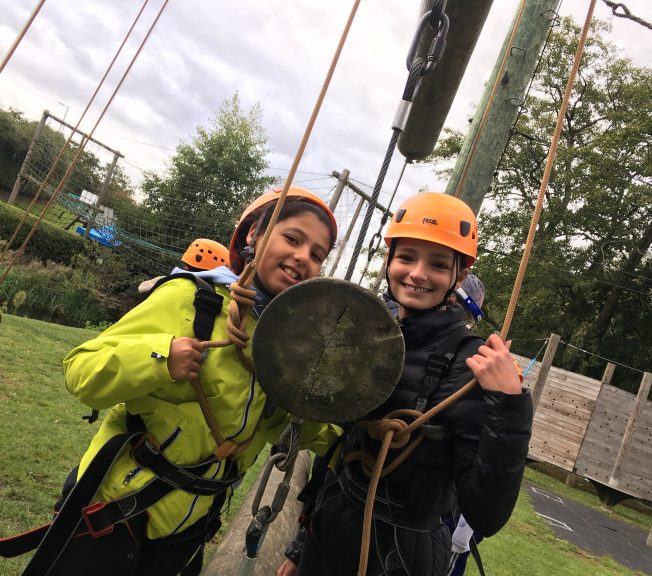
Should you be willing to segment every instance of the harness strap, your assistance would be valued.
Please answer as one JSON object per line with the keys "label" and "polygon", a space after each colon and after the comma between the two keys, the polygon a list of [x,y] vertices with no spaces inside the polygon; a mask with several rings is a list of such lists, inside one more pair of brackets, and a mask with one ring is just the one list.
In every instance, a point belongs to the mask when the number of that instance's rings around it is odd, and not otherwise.
{"label": "harness strap", "polygon": [[[242,476],[233,473],[237,468],[232,464],[223,480],[206,479],[196,475],[205,472],[215,460],[211,460],[198,465],[187,467],[180,467],[169,463],[171,467],[176,468],[167,478],[157,478],[138,491],[119,499],[107,503],[97,502],[81,508],[76,521],[70,516],[67,530],[69,534],[66,543],[74,536],[90,535],[96,539],[113,532],[115,524],[126,521],[142,513],[172,491],[178,489],[201,495],[216,495],[226,492],[229,486]],[[46,524],[28,532],[9,538],[0,540],[0,555],[7,557],[17,556],[35,549],[41,544],[51,546],[55,542],[49,538],[45,541],[49,529],[56,523],[62,523],[61,516],[72,505],[69,497],[53,522]],[[137,441],[138,447],[146,444],[147,435],[143,434]],[[75,486],[84,481],[88,482],[86,473]],[[182,481],[174,482],[175,473]]]}
{"label": "harness strap", "polygon": [[485,576],[485,572],[483,566],[477,543],[474,536],[472,536],[469,542],[470,552],[475,561],[477,565],[480,576]]}
{"label": "harness strap", "polygon": [[[37,543],[40,538],[40,544],[36,552],[23,572],[23,576],[40,576],[47,574],[77,530],[82,518],[82,510],[92,499],[109,469],[127,445],[138,438],[143,433],[127,434],[116,435],[105,443],[93,459],[66,499],[56,518],[47,528],[42,527],[30,532],[26,533],[26,542]],[[6,554],[4,550],[9,550],[18,545],[19,536],[0,541],[0,555],[5,556],[16,554]]]}
{"label": "harness strap", "polygon": [[132,448],[131,457],[141,467],[150,469],[161,481],[170,486],[170,489],[179,489],[197,495],[213,495],[223,492],[231,485],[243,476],[237,472],[237,466],[231,461],[224,461],[228,468],[223,478],[218,480],[203,477],[202,475],[216,460],[212,458],[198,465],[185,467],[177,465],[166,458],[160,450],[160,447],[149,434],[145,434],[139,440],[136,445]]}

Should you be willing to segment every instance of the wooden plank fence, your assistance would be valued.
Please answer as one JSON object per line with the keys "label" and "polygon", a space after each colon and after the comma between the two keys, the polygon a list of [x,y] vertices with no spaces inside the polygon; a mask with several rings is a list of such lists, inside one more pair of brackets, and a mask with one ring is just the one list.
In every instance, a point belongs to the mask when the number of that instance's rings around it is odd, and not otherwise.
{"label": "wooden plank fence", "polygon": [[[552,366],[553,353],[542,362],[535,362],[525,376],[524,385],[530,388],[538,400],[535,413],[529,455],[534,460],[545,462],[574,473],[630,496],[652,501],[652,402],[647,399],[652,379],[650,372],[644,374],[638,395],[614,387],[609,384],[614,367],[609,364],[601,381]],[[515,355],[516,360],[523,370],[529,365],[530,359]],[[547,373],[545,380],[537,382],[539,374]]]}

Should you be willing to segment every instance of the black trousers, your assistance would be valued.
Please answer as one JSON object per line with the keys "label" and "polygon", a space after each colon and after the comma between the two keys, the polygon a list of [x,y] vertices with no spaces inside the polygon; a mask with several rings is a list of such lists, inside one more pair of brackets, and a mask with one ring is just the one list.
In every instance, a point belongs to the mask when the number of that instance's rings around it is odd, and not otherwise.
{"label": "black trousers", "polygon": [[[179,534],[154,540],[146,539],[147,513],[144,512],[125,523],[116,524],[112,532],[97,539],[89,535],[78,536],[71,539],[49,572],[47,576],[86,576],[90,574],[97,576],[198,576],[202,569],[204,544],[218,531],[221,525],[219,511],[225,499],[225,494],[216,495],[216,499],[210,514],[202,518]],[[59,509],[75,483],[77,472],[76,468],[71,471],[64,485],[61,499],[55,504],[55,511]]]}
{"label": "black trousers", "polygon": [[66,547],[49,573],[49,576],[84,576],[91,574],[98,576],[147,576],[151,575],[170,576],[186,576],[197,575],[201,572],[204,539],[203,534],[190,535],[193,527],[188,529],[189,537],[165,538],[158,540],[149,540],[142,537],[147,519],[144,513],[128,524],[117,524],[113,532],[99,538],[86,535],[73,538]]}

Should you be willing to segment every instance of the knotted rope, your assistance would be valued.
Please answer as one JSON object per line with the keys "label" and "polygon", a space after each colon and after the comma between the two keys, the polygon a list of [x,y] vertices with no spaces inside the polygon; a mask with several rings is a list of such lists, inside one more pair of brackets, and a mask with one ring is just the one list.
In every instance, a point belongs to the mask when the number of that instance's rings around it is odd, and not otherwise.
{"label": "knotted rope", "polygon": [[[422,434],[409,445],[409,435],[434,416],[464,395],[476,385],[478,379],[474,378],[453,394],[423,414],[415,410],[400,410],[390,413],[383,419],[376,422],[363,424],[374,438],[382,439],[380,450],[374,462],[372,457],[363,459],[363,468],[368,470],[373,463],[373,468],[365,507],[361,549],[358,576],[366,576],[371,536],[371,530],[375,497],[380,478],[388,474],[398,466],[397,461],[403,462],[424,438]],[[501,339],[505,340],[512,321],[531,252],[535,234],[542,210],[543,201],[553,167],[566,113],[583,54],[596,0],[591,0],[575,54],[560,107],[555,128],[551,142],[534,212],[504,322],[500,334]],[[389,467],[384,466],[388,452],[393,445],[400,447],[408,445],[404,452],[410,451],[407,455],[400,454]],[[396,419],[398,415],[414,416],[415,420],[409,424]]]}

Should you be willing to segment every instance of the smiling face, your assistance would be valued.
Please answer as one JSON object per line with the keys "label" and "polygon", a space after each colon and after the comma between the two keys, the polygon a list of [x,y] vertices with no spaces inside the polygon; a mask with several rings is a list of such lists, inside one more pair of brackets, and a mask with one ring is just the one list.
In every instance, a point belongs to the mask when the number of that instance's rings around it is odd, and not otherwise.
{"label": "smiling face", "polygon": [[[331,234],[327,226],[312,212],[303,212],[280,221],[273,227],[264,255],[257,268],[257,275],[265,290],[274,296],[303,280],[318,276],[331,247]],[[251,243],[255,226],[252,226],[247,237],[247,243]],[[262,236],[261,232],[256,241],[257,250]]]}
{"label": "smiling face", "polygon": [[446,294],[454,285],[463,281],[469,269],[459,270],[455,262],[455,252],[449,247],[427,241],[407,238],[396,239],[397,244],[393,257],[389,265],[388,272],[390,288],[395,298],[400,305],[399,316],[404,317],[408,309],[417,310],[426,310],[441,304],[444,300]]}

